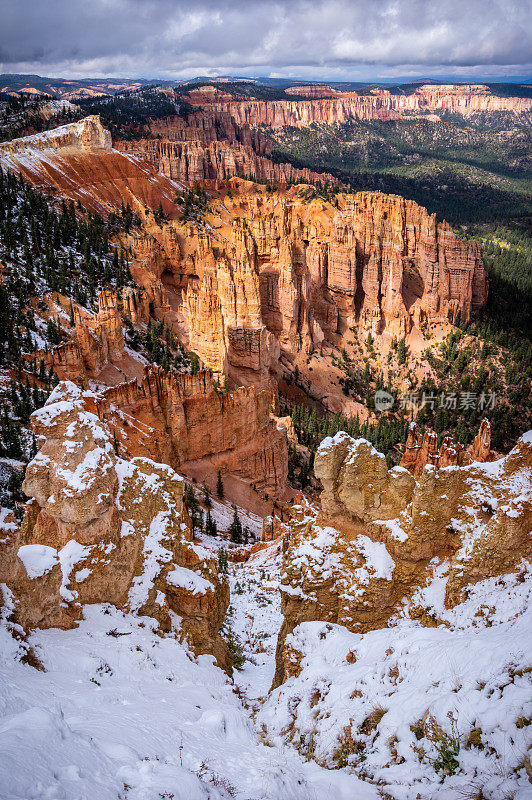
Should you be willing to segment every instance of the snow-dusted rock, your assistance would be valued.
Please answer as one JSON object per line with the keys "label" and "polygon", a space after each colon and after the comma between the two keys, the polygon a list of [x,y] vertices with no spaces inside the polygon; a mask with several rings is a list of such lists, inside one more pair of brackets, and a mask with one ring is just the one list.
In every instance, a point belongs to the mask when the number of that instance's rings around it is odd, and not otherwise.
{"label": "snow-dusted rock", "polygon": [[0,552],[0,577],[15,594],[14,618],[25,627],[72,627],[80,617],[85,603],[107,602],[135,613],[153,615],[162,630],[178,629],[197,653],[212,653],[223,667],[231,666],[226,644],[218,634],[228,603],[228,586],[218,573],[217,563],[206,553],[201,558],[194,544],[182,500],[184,481],[172,468],[146,458],[122,459],[116,455],[111,433],[96,415],[87,410],[94,397],[67,380],[56,387],[44,407],[32,414],[32,425],[43,446],[27,468],[24,490],[31,498],[20,529],[13,525],[3,540]]}
{"label": "snow-dusted rock", "polygon": [[[532,560],[532,437],[524,435],[509,455],[497,461],[442,468],[425,467],[417,483],[410,473],[400,468],[388,470],[384,457],[367,442],[342,433],[323,441],[316,458],[315,470],[323,485],[321,513],[305,506],[294,511],[289,541],[284,554],[284,569],[281,586],[284,621],[279,639],[275,685],[300,667],[285,637],[300,623],[317,620],[341,624],[358,633],[388,626],[408,599],[429,581],[436,564],[445,576],[440,588],[442,607],[451,608],[465,599],[476,582],[521,569],[522,560]],[[421,600],[409,607],[409,615],[432,627],[440,623],[440,615],[431,602]]]}

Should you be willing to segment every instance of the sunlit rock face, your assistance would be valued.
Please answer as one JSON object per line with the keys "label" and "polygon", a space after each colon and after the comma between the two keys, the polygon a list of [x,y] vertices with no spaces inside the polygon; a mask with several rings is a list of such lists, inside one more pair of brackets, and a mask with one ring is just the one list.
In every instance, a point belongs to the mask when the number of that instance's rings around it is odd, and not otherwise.
{"label": "sunlit rock face", "polygon": [[376,335],[384,333],[400,338],[427,320],[453,322],[470,319],[482,308],[488,291],[480,244],[456,238],[449,227],[412,201],[376,192],[338,195],[337,205],[319,199],[304,201],[298,187],[271,193],[246,181],[233,180],[230,194],[213,203],[204,229],[179,225],[147,227],[144,241],[130,240],[137,257],[131,269],[137,281],[154,295],[158,315],[177,322],[190,347],[216,375],[226,374],[238,383],[271,386],[271,377],[279,372],[279,355],[292,360],[300,354],[318,350],[324,341],[340,346],[353,326]]}
{"label": "sunlit rock face", "polygon": [[[481,310],[488,292],[480,244],[456,238],[451,228],[411,200],[375,192],[339,194],[333,202],[302,198],[300,185],[275,191],[238,178],[225,183],[220,197],[213,197],[201,219],[185,221],[175,195],[183,185],[155,171],[140,151],[134,155],[114,150],[97,116],[12,143],[0,151],[0,160],[7,168],[21,170],[29,180],[54,187],[89,206],[107,212],[128,203],[140,216],[143,226],[122,239],[132,256],[131,271],[157,318],[165,320],[179,337],[219,379],[226,375],[237,384],[272,389],[280,372],[279,358],[288,363],[328,342],[341,347],[353,326],[377,336],[383,332],[399,339],[428,320],[467,321]],[[247,127],[238,131],[228,111],[223,111],[220,123],[235,146],[266,148]],[[202,115],[203,125],[191,125],[202,146],[220,143]],[[212,173],[187,167],[185,175],[174,175],[190,182],[219,178],[220,164]],[[152,139],[146,153],[165,146],[170,160],[173,146],[189,146],[192,142]],[[188,128],[169,120],[159,123],[166,135],[184,136]],[[101,309],[102,322],[112,326],[111,298]],[[150,212],[160,204],[168,220],[161,222]],[[155,156],[147,158],[160,170],[173,175]],[[109,346],[120,345],[112,333]],[[277,175],[282,181],[294,175]]]}
{"label": "sunlit rock face", "polygon": [[378,88],[365,95],[360,95],[355,92],[339,92],[326,87],[292,87],[292,94],[305,95],[305,99],[263,101],[259,100],[238,100],[227,96],[207,97],[204,93],[190,92],[189,99],[192,104],[215,112],[229,114],[236,124],[254,126],[263,125],[279,128],[287,126],[303,128],[315,123],[340,124],[357,120],[391,120],[414,115],[429,116],[436,120],[443,111],[468,116],[481,112],[508,112],[518,115],[531,115],[532,101],[528,98],[509,98],[493,96],[488,87],[481,85],[423,85],[410,94],[392,94],[387,90]]}
{"label": "sunlit rock face", "polygon": [[437,467],[458,466],[464,466],[476,461],[483,462],[495,460],[496,454],[490,449],[491,443],[491,426],[489,420],[483,419],[477,435],[469,447],[464,447],[451,436],[446,436],[438,447],[438,436],[434,431],[427,429],[421,434],[415,421],[410,424],[405,450],[399,465],[409,470],[416,478],[420,476],[427,464]]}

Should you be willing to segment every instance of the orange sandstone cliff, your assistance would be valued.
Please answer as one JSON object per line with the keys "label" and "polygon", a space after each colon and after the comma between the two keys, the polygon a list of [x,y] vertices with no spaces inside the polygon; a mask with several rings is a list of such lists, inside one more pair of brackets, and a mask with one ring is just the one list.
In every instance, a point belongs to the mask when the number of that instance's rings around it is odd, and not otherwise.
{"label": "orange sandstone cliff", "polygon": [[399,465],[409,470],[416,478],[420,476],[427,464],[435,467],[464,466],[476,461],[483,462],[494,460],[495,456],[490,448],[491,440],[491,426],[489,420],[485,419],[481,422],[479,432],[469,447],[465,447],[450,436],[445,437],[440,447],[438,447],[438,435],[427,428],[422,435],[414,421],[410,425],[405,450]]}
{"label": "orange sandstone cliff", "polygon": [[303,201],[296,187],[272,194],[247,182],[233,182],[232,196],[211,203],[205,227],[177,224],[147,227],[144,242],[130,242],[137,256],[131,270],[138,283],[162,298],[159,314],[174,323],[189,346],[215,374],[225,373],[238,382],[268,384],[268,375],[277,369],[279,355],[291,359],[300,352],[312,352],[325,340],[338,345],[351,327],[358,326],[377,335],[384,332],[401,338],[425,320],[467,320],[478,312],[486,300],[487,286],[480,244],[456,238],[447,223],[440,223],[414,202],[376,192],[338,195],[337,207],[321,200]]}
{"label": "orange sandstone cliff", "polygon": [[385,89],[378,88],[368,94],[360,95],[355,92],[340,92],[322,87],[293,87],[287,90],[289,94],[305,96],[305,99],[282,100],[239,100],[228,97],[216,97],[206,101],[206,95],[192,91],[187,96],[190,103],[201,107],[208,106],[212,111],[229,114],[237,124],[254,126],[265,125],[274,128],[289,126],[301,128],[316,123],[336,124],[350,122],[354,120],[388,120],[424,115],[436,116],[443,112],[456,113],[466,116],[481,112],[507,112],[529,118],[532,111],[532,100],[528,98],[516,98],[498,97],[492,94],[487,86],[480,85],[422,85],[411,94],[393,94]]}
{"label": "orange sandstone cliff", "polygon": [[174,201],[177,186],[155,170],[147,163],[131,156],[126,156],[113,148],[110,133],[102,126],[98,116],[90,116],[80,121],[61,126],[56,129],[6,142],[0,144],[0,166],[4,169],[15,171],[35,185],[56,188],[62,195],[80,202],[86,207],[106,214],[128,203],[137,214],[146,207],[157,209],[161,203],[166,214],[171,215],[176,211]]}
{"label": "orange sandstone cliff", "polygon": [[[305,198],[305,187],[294,186],[275,190],[233,177],[215,190],[206,208],[185,221],[176,193],[182,185],[160,174],[142,159],[113,150],[98,118],[93,117],[54,132],[13,142],[0,149],[0,160],[13,170],[19,165],[34,182],[56,188],[94,208],[118,210],[127,201],[137,212],[142,224],[121,241],[131,254],[130,271],[143,292],[141,298],[105,302],[95,322],[80,317],[75,351],[64,349],[66,371],[80,359],[93,370],[115,359],[120,347],[120,325],[117,315],[152,315],[166,322],[182,346],[195,352],[218,381],[225,376],[233,384],[275,391],[279,380],[292,373],[296,364],[304,370],[306,358],[327,345],[343,347],[353,331],[400,338],[427,322],[467,321],[481,310],[487,295],[487,283],[480,244],[455,237],[451,228],[411,200],[377,192],[339,193],[332,202]],[[219,126],[240,145],[262,147],[260,138],[248,128],[232,131],[230,116],[225,113]],[[206,144],[220,144],[203,111],[194,133]],[[158,123],[164,135],[182,137],[187,127],[173,119]],[[156,219],[151,209],[163,206],[167,220]],[[325,385],[319,396],[332,396]],[[94,347],[94,334],[101,344]]]}

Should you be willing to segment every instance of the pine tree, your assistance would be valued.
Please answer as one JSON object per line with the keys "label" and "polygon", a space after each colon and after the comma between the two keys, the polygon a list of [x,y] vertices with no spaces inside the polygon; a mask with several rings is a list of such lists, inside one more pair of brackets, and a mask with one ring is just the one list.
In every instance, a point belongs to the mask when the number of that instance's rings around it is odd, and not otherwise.
{"label": "pine tree", "polygon": [[217,481],[216,490],[217,496],[220,500],[224,498],[224,487],[220,470],[218,470],[217,477]]}
{"label": "pine tree", "polygon": [[206,518],[205,529],[205,533],[210,536],[217,537],[217,525],[209,509]]}
{"label": "pine tree", "polygon": [[191,356],[191,375],[195,375],[199,372],[200,368],[200,364],[198,355],[196,353],[192,353]]}
{"label": "pine tree", "polygon": [[223,548],[221,548],[218,553],[218,564],[220,571],[224,574],[226,574],[228,569],[228,564],[227,551]]}
{"label": "pine tree", "polygon": [[407,359],[406,346],[405,338],[404,337],[398,342],[397,355],[399,364],[405,364]]}
{"label": "pine tree", "polygon": [[192,485],[188,484],[186,488],[183,497],[183,502],[188,511],[191,521],[192,535],[194,538],[195,529],[201,529],[203,522],[203,514],[201,510]]}
{"label": "pine tree", "polygon": [[233,520],[229,529],[229,533],[231,541],[235,543],[243,543],[243,532],[242,525],[237,513],[236,506],[234,510]]}

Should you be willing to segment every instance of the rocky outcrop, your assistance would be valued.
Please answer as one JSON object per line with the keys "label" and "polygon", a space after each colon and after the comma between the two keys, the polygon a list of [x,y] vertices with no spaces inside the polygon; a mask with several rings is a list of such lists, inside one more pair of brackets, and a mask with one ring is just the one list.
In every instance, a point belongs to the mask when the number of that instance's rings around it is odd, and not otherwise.
{"label": "rocky outcrop", "polygon": [[469,586],[492,577],[519,570],[522,560],[532,558],[532,547],[529,534],[532,517],[532,432],[522,437],[509,455],[495,462],[441,468],[425,467],[418,481],[403,467],[387,468],[385,458],[366,441],[342,433],[323,441],[316,456],[315,474],[322,482],[321,513],[305,504],[294,511],[285,545],[281,591],[284,621],[278,645],[276,683],[282,682],[291,668],[291,653],[284,650],[284,639],[300,622],[319,620],[338,623],[357,633],[383,627],[407,605],[409,615],[427,625],[438,624],[430,605],[431,590],[442,594],[447,609],[463,601]]}
{"label": "rocky outcrop", "polygon": [[84,603],[111,603],[127,611],[154,617],[163,631],[173,630],[187,639],[196,653],[212,653],[223,667],[230,668],[231,660],[225,643],[218,633],[228,605],[228,588],[206,551],[195,546],[182,502],[184,480],[168,466],[142,457],[127,460],[117,457],[111,431],[88,408],[95,397],[69,382],[59,383],[44,407],[32,415],[32,424],[42,447],[27,468],[24,489],[31,499],[19,530],[12,525],[2,542],[0,556],[0,577],[14,596],[14,619],[25,628],[73,627],[81,617]]}
{"label": "rocky outcrop", "polygon": [[24,153],[30,156],[34,151],[60,150],[69,149],[87,151],[112,150],[112,142],[110,132],[102,126],[99,116],[93,115],[85,118],[81,121],[67,124],[48,131],[0,143],[0,160],[10,156],[20,156]]}
{"label": "rocky outcrop", "polygon": [[108,364],[124,355],[124,340],[122,322],[122,315],[136,324],[147,321],[149,301],[145,292],[127,286],[119,292],[110,289],[102,292],[98,298],[98,310],[95,315],[56,294],[56,300],[68,314],[71,305],[75,327],[73,338],[50,349],[36,351],[32,356],[38,362],[42,359],[49,372],[51,368],[60,380],[74,380],[83,386],[87,385],[89,377],[93,377]]}
{"label": "rocky outcrop", "polygon": [[414,202],[376,192],[337,195],[337,205],[319,199],[308,201],[301,198],[299,186],[269,194],[264,188],[234,179],[231,183],[231,194],[211,203],[204,225],[149,226],[143,240],[130,241],[137,258],[131,267],[134,277],[153,297],[158,316],[177,327],[187,344],[216,375],[227,375],[239,383],[270,386],[270,376],[279,369],[279,354],[291,360],[299,353],[315,351],[325,340],[341,347],[350,328],[357,326],[376,335],[385,332],[400,338],[427,319],[451,321],[466,320],[477,314],[486,299],[487,283],[479,244],[456,238],[447,223],[440,223]]}
{"label": "rocky outcrop", "polygon": [[162,174],[174,180],[189,183],[204,182],[213,187],[234,176],[251,176],[255,181],[272,183],[322,180],[334,184],[338,182],[330,173],[317,173],[307,168],[297,168],[288,163],[275,163],[271,160],[272,142],[246,124],[238,126],[228,112],[215,112],[208,110],[189,114],[186,118],[176,116],[154,121],[150,126],[151,138],[120,141],[114,145],[120,150],[150,163]]}
{"label": "rocky outcrop", "polygon": [[122,205],[128,203],[136,213],[142,213],[146,207],[155,210],[162,204],[165,214],[171,218],[178,213],[174,201],[177,188],[173,181],[160,174],[147,163],[120,153],[112,147],[111,134],[102,126],[98,116],[90,116],[79,122],[73,123],[45,132],[0,144],[0,167],[19,173],[33,184],[57,189],[65,196],[81,203],[86,207],[104,214],[120,209]]}
{"label": "rocky outcrop", "polygon": [[464,447],[451,436],[445,437],[438,448],[438,436],[434,431],[427,429],[421,434],[416,423],[412,421],[410,425],[404,453],[401,459],[400,466],[406,468],[418,479],[427,464],[435,467],[464,466],[476,461],[483,462],[494,460],[495,454],[490,450],[491,436],[491,428],[489,420],[485,419],[481,422],[479,432],[469,447]]}

